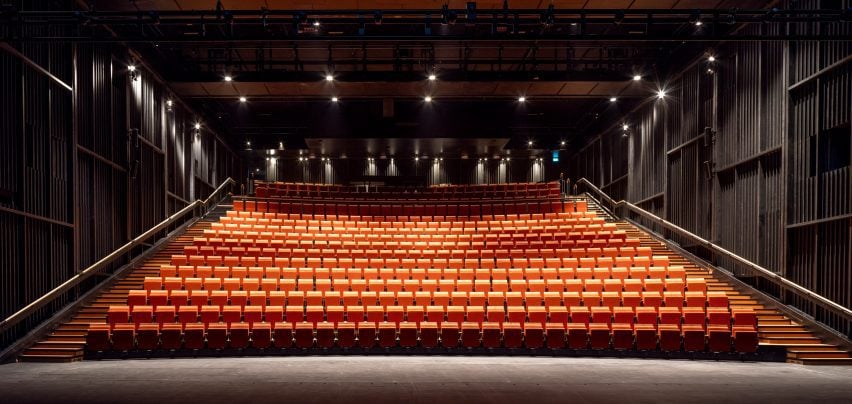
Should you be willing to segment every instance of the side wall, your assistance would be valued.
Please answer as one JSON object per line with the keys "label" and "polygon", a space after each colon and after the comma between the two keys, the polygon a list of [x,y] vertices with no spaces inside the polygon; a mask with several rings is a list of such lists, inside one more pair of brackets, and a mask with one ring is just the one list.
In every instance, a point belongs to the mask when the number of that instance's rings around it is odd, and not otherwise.
{"label": "side wall", "polygon": [[[850,117],[852,94],[852,41],[743,42],[721,45],[713,51],[718,61],[712,64],[702,59],[665,85],[669,95],[664,100],[651,100],[623,119],[629,128],[625,135],[619,125],[595,138],[569,160],[570,178],[586,177],[617,200],[626,199],[842,305],[852,308],[852,178],[850,162]],[[789,30],[797,32],[818,32],[850,37],[850,24],[791,24]],[[850,324],[816,311],[818,319],[850,336]],[[814,313],[805,302],[786,296],[778,296],[795,307]],[[798,2],[797,8],[819,8],[819,1]],[[731,263],[720,259],[719,264],[739,274],[745,273]],[[754,26],[744,28],[757,34],[770,27]],[[714,132],[705,138],[705,128],[711,128]]]}
{"label": "side wall", "polygon": [[[238,157],[212,133],[203,128],[196,137],[193,125],[198,118],[180,103],[154,75],[139,66],[137,80],[131,80],[126,66],[133,60],[126,48],[99,45],[58,43],[11,44],[15,49],[74,89],[70,91],[10,53],[0,50],[0,87],[4,97],[0,107],[0,241],[0,318],[5,318],[197,198],[204,198],[228,176],[238,177]],[[99,279],[98,275],[0,337],[1,349],[88,289]],[[44,10],[53,7],[72,8],[70,2],[28,1],[17,5]],[[28,27],[24,29],[51,30],[55,27]],[[171,109],[166,104],[166,99],[174,100]],[[115,267],[102,271],[107,276]]]}

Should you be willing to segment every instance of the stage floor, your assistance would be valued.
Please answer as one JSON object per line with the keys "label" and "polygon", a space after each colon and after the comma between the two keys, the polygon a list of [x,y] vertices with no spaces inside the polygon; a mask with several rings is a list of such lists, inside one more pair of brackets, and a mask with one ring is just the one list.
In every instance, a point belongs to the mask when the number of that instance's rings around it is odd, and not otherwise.
{"label": "stage floor", "polygon": [[482,403],[513,402],[610,403],[664,402],[719,403],[723,401],[765,403],[797,402],[852,403],[852,367],[811,367],[781,363],[753,363],[665,360],[531,357],[491,357],[310,356],[306,357],[177,359],[89,361],[64,364],[15,363],[0,366],[0,403],[32,402],[138,402],[150,404],[161,402],[330,402],[372,402],[444,403],[451,402]]}

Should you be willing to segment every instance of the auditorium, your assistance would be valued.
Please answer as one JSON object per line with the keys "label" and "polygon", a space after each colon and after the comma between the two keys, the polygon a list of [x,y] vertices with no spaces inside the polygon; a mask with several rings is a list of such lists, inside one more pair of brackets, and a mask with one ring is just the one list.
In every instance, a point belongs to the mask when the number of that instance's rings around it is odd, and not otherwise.
{"label": "auditorium", "polygon": [[0,0],[0,396],[3,402],[467,402],[852,402],[852,0]]}

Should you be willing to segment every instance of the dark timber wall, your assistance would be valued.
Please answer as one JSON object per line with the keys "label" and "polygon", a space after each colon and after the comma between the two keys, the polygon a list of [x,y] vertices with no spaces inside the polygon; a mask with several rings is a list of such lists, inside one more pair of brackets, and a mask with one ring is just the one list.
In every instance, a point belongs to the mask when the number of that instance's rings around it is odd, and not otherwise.
{"label": "dark timber wall", "polygon": [[[626,199],[842,305],[852,308],[852,182],[850,117],[852,94],[852,44],[849,24],[821,23],[789,25],[791,32],[820,32],[845,37],[847,41],[743,42],[720,45],[713,50],[718,62],[710,64],[703,58],[665,85],[669,96],[662,100],[651,100],[623,119],[630,126],[625,136],[620,124],[597,136],[568,160],[570,178],[586,177],[616,199]],[[847,335],[852,335],[849,323],[817,311],[816,318]],[[849,7],[850,1],[806,1],[793,4],[792,8]],[[788,303],[810,312],[807,303],[788,296],[779,296]],[[716,131],[712,141],[706,145],[703,133],[706,126]],[[745,273],[724,259],[718,263],[740,274]],[[770,27],[756,25],[743,28],[757,34]]]}
{"label": "dark timber wall", "polygon": [[[70,91],[8,52],[0,51],[0,146],[0,256],[0,315],[3,319],[195,199],[204,197],[229,175],[238,178],[237,156],[205,127],[195,136],[195,115],[181,104],[155,76],[140,66],[138,80],[131,80],[126,66],[133,59],[124,47],[39,43],[12,46],[74,89]],[[93,285],[97,279],[92,279],[0,337],[0,348],[4,347]],[[18,1],[19,9],[70,9],[70,1]],[[38,26],[24,28],[50,30],[55,28]],[[167,98],[175,101],[171,110],[166,105]]]}

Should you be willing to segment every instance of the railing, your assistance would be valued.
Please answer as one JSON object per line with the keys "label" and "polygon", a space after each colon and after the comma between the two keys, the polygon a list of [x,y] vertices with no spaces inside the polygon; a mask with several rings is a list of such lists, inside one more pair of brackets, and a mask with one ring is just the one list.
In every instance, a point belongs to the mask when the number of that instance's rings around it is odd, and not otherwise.
{"label": "railing", "polygon": [[[843,318],[847,323],[852,322],[852,310],[851,310],[773,272],[705,239],[631,203],[624,200],[615,201],[584,177],[575,182],[578,186],[582,186],[603,205],[605,204],[614,215],[618,215],[616,208],[624,208],[670,231],[686,238],[694,242],[699,246],[715,254],[726,257],[736,262],[753,274],[768,281],[777,287],[781,296],[788,292],[817,306],[828,312]],[[816,310],[807,314],[817,319]],[[848,339],[849,330],[837,330],[847,335]]]}
{"label": "railing", "polygon": [[109,264],[119,259],[136,247],[189,214],[193,217],[199,217],[209,212],[211,202],[223,199],[220,194],[237,183],[232,178],[228,178],[204,200],[196,200],[177,212],[120,247],[37,299],[0,322],[0,333],[5,331],[24,320],[32,313],[48,304],[90,277]]}

